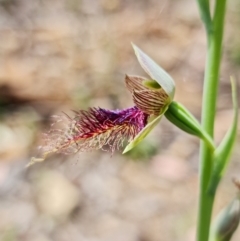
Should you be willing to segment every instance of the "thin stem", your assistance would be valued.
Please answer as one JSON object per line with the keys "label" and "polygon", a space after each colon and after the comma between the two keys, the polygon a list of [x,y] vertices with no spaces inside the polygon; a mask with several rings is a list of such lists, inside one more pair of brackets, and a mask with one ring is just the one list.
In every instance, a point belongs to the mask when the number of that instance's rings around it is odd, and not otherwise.
{"label": "thin stem", "polygon": [[[212,29],[212,31],[207,31],[208,48],[207,49],[207,57],[205,69],[204,84],[203,100],[202,117],[202,126],[205,131],[213,138],[214,123],[219,80],[219,72],[221,59],[222,45],[222,41],[224,25],[225,8],[226,4],[226,0],[217,0],[216,2],[213,20],[211,26],[205,29]],[[200,148],[200,194],[199,201],[198,218],[197,241],[208,241],[212,211],[215,193],[211,194],[207,193],[207,189],[209,181],[211,175],[213,158],[212,156],[212,152],[206,143],[202,141]],[[199,0],[199,6],[202,1]],[[199,11],[202,11],[201,7]]]}
{"label": "thin stem", "polygon": [[209,4],[209,0],[198,0],[198,3],[200,11],[201,17],[205,27],[206,31],[208,35],[212,32],[212,23],[210,11]]}

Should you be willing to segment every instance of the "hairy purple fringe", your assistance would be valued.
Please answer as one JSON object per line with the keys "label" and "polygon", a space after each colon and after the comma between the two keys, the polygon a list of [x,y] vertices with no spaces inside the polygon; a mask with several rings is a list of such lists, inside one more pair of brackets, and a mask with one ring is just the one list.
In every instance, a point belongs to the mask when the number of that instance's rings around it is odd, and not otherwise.
{"label": "hairy purple fringe", "polygon": [[64,127],[56,128],[56,124],[53,124],[49,132],[45,134],[45,144],[41,148],[44,156],[53,152],[69,154],[75,153],[79,151],[89,151],[99,149],[107,148],[112,152],[122,146],[124,140],[130,141],[146,126],[149,115],[145,113],[135,106],[135,107],[122,110],[108,110],[100,108],[91,108],[86,111],[84,110],[76,111],[74,117],[72,118],[66,115],[64,116],[58,116],[56,123],[67,123]]}

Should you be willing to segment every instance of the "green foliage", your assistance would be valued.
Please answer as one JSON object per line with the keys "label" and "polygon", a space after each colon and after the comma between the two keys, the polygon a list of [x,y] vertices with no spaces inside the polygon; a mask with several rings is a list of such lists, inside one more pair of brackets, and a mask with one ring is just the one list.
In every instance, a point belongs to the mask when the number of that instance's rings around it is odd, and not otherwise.
{"label": "green foliage", "polygon": [[210,193],[214,193],[220,181],[223,176],[227,166],[230,160],[232,150],[235,143],[236,136],[237,134],[238,112],[237,94],[236,83],[234,79],[232,77],[231,81],[232,87],[232,94],[234,113],[233,123],[220,144],[214,153],[214,165],[211,178],[210,183],[208,190]]}

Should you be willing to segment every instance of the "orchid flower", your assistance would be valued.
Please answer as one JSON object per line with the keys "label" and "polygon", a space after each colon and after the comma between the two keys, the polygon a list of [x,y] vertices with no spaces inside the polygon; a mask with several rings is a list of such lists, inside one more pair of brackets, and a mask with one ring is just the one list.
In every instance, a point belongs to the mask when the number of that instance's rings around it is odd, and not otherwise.
{"label": "orchid flower", "polygon": [[65,114],[61,116],[55,116],[56,120],[48,132],[44,134],[44,144],[40,148],[43,155],[39,158],[33,157],[28,165],[32,165],[33,163],[45,160],[48,155],[54,153],[58,153],[71,154],[79,152],[95,150],[100,149],[114,151],[122,146],[125,140],[129,142],[123,153],[125,153],[130,150],[140,142],[158,123],[163,115],[165,114],[168,119],[176,125],[189,133],[200,137],[204,137],[196,120],[180,105],[173,101],[175,90],[175,85],[173,80],[169,74],[159,66],[147,55],[136,46],[132,45],[139,62],[142,67],[150,77],[149,79],[143,77],[126,75],[125,80],[126,85],[132,96],[135,106],[121,110],[108,110],[101,108],[91,108],[88,110],[83,110],[75,111],[73,118]]}

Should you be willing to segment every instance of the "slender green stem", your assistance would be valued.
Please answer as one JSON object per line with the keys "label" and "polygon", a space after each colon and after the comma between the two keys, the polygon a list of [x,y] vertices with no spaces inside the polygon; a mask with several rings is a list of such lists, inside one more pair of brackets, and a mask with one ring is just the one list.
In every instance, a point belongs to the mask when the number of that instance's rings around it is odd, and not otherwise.
{"label": "slender green stem", "polygon": [[200,11],[201,17],[205,27],[206,31],[208,35],[212,32],[212,23],[210,11],[209,4],[209,0],[198,0],[198,3]]}
{"label": "slender green stem", "polygon": [[[207,36],[208,44],[206,65],[205,69],[204,86],[203,98],[202,119],[202,126],[205,131],[213,138],[214,123],[219,79],[219,73],[221,58],[222,43],[224,20],[225,12],[226,0],[216,0],[215,10],[214,12],[213,21],[211,22],[211,26],[206,26],[207,32]],[[197,237],[197,241],[208,241],[212,211],[215,193],[211,194],[207,193],[207,189],[209,181],[211,175],[213,158],[212,153],[207,144],[202,141],[200,148],[200,194],[199,201],[198,218]],[[200,6],[207,6],[206,1],[198,0]],[[209,12],[203,13],[204,10],[209,11],[200,7],[201,15],[208,15]],[[210,23],[209,22],[205,22],[205,26]],[[208,31],[209,28],[212,31]]]}

